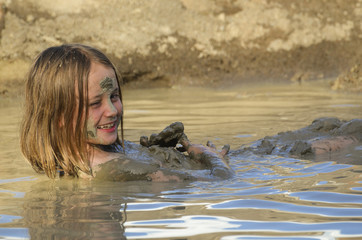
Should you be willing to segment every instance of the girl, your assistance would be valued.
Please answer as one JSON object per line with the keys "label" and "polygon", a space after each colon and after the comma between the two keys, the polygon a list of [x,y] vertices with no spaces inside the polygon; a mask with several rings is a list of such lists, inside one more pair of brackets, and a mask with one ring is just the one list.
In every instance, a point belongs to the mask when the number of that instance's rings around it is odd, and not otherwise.
{"label": "girl", "polygon": [[[191,144],[183,133],[183,125],[180,132],[180,123],[174,124],[167,128],[157,136],[162,139],[169,133],[177,133],[175,139],[180,142],[190,155],[188,157],[173,148],[165,148],[146,143],[146,147],[123,141],[123,111],[122,96],[120,86],[121,78],[111,61],[101,52],[94,48],[78,44],[69,44],[46,49],[38,56],[33,64],[27,77],[26,88],[25,111],[21,128],[21,149],[23,154],[37,172],[44,172],[47,176],[54,178],[59,174],[63,174],[80,177],[95,177],[104,179],[121,181],[134,180],[175,181],[217,178],[227,178],[234,174],[223,158],[228,151],[227,146],[219,153],[215,151],[215,147],[210,143],[207,147]],[[120,127],[121,139],[118,134],[118,127]]]}

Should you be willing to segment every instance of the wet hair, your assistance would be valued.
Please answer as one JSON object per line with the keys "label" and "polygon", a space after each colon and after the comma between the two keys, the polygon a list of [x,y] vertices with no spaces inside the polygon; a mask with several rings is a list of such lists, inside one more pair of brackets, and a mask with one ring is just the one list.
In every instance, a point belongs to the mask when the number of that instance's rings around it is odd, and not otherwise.
{"label": "wet hair", "polygon": [[[55,178],[60,170],[68,175],[79,176],[80,171],[88,174],[92,174],[89,158],[89,146],[87,146],[87,135],[86,124],[88,113],[88,79],[92,62],[99,63],[111,68],[115,71],[118,84],[120,86],[121,78],[113,63],[100,51],[92,47],[79,44],[68,44],[49,48],[38,55],[31,67],[26,79],[25,110],[20,131],[20,146],[23,154],[37,172],[44,172],[48,177]],[[123,144],[123,116],[121,116],[121,140],[117,137],[116,144]],[[119,92],[122,103],[121,90],[119,86]]]}

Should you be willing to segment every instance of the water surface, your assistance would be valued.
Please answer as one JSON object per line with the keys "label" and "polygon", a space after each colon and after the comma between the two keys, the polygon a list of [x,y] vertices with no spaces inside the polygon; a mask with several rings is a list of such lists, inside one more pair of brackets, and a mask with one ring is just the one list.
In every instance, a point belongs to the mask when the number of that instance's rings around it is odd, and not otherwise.
{"label": "water surface", "polygon": [[[236,178],[215,182],[168,183],[131,182],[93,182],[85,180],[62,179],[50,180],[44,176],[36,174],[21,156],[18,145],[18,128],[21,115],[21,100],[12,101],[3,97],[0,101],[0,188],[0,238],[25,239],[80,239],[225,239],[362,239],[362,165],[348,165],[348,158],[362,159],[362,146],[356,146],[349,152],[340,155],[347,163],[341,164],[328,161],[315,162],[278,156],[232,155],[230,159],[232,167],[237,173]],[[126,139],[137,142],[140,136],[158,132],[173,121],[182,121],[185,126],[185,131],[194,143],[203,143],[210,139],[219,147],[228,142],[234,150],[244,144],[281,131],[294,130],[308,125],[316,118],[329,116],[347,120],[362,117],[362,96],[329,91],[323,86],[313,84],[304,86],[266,86],[225,89],[186,88],[135,90],[124,90]]]}

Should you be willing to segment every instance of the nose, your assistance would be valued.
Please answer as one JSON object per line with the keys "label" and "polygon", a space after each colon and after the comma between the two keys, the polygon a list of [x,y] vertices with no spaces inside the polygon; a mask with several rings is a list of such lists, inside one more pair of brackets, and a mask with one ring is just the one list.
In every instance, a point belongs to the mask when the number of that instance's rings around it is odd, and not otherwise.
{"label": "nose", "polygon": [[105,116],[110,118],[114,117],[118,115],[118,112],[116,108],[112,102],[113,101],[108,100],[105,108]]}

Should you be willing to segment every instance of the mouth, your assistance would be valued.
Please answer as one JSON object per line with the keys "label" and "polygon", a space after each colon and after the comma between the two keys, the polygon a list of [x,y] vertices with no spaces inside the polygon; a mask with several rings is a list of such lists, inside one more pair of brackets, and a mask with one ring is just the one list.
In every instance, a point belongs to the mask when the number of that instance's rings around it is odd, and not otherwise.
{"label": "mouth", "polygon": [[116,126],[116,122],[112,122],[114,123],[110,123],[102,125],[97,126],[97,129],[108,130],[113,130]]}

